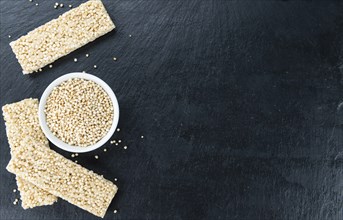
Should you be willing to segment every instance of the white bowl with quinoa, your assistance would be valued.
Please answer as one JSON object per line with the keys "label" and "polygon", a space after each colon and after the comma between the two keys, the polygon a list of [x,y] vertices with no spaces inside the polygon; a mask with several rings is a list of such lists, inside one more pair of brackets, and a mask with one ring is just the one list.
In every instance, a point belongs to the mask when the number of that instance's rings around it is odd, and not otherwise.
{"label": "white bowl with quinoa", "polygon": [[80,153],[92,151],[104,145],[111,137],[115,131],[119,120],[119,107],[117,99],[111,88],[101,79],[93,75],[85,73],[76,72],[63,75],[52,82],[45,90],[41,98],[39,105],[39,119],[40,125],[44,133],[53,144],[62,149],[71,152]]}

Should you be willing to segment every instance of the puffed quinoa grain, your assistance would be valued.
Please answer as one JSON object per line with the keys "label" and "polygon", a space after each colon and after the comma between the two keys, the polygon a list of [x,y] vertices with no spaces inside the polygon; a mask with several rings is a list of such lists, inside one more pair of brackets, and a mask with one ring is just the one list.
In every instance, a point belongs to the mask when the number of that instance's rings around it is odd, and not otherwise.
{"label": "puffed quinoa grain", "polygon": [[104,217],[106,211],[117,191],[117,186],[110,181],[91,171],[65,158],[61,155],[54,151],[37,142],[31,138],[28,137],[23,140],[16,156],[12,158],[7,167],[8,171],[15,174],[49,192],[99,217]]}
{"label": "puffed quinoa grain", "polygon": [[74,146],[80,146],[84,147],[92,145],[96,143],[108,133],[112,125],[113,117],[113,106],[109,96],[101,86],[92,81],[78,78],[74,78],[61,83],[59,86],[55,87],[48,97],[45,107],[46,121],[49,128],[55,136],[64,142]]}
{"label": "puffed quinoa grain", "polygon": [[29,74],[49,64],[94,40],[103,35],[113,30],[115,27],[104,6],[100,0],[91,0],[75,8],[70,10],[61,15],[57,18],[33,30],[27,34],[12,42],[10,44],[23,70],[23,74]]}
{"label": "puffed quinoa grain", "polygon": [[[39,124],[38,115],[38,99],[29,98],[16,103],[8,104],[2,107],[2,109],[6,127],[6,132],[8,139],[10,147],[11,156],[14,157],[17,151],[21,148],[20,142],[24,137],[30,136],[45,147],[48,147],[48,141],[41,129]],[[22,206],[24,209],[31,208],[38,206],[50,205],[57,201],[57,197],[41,189],[29,182],[25,181],[21,177],[16,177],[17,186],[20,193],[21,198],[22,202]]]}

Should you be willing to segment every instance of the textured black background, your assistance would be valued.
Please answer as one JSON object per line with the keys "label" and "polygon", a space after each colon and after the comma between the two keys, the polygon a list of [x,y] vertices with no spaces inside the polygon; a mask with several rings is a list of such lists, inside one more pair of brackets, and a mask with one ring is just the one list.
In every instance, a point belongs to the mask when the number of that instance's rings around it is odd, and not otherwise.
{"label": "textured black background", "polygon": [[[78,162],[110,179],[118,178],[119,192],[110,207],[105,219],[304,219],[315,220],[330,219],[343,220],[343,109],[339,105],[343,100],[343,4],[338,2],[284,1],[167,0],[103,0],[117,27],[116,31],[105,36],[54,63],[54,67],[29,76],[21,74],[21,69],[7,43],[70,9],[53,9],[55,1],[35,0],[39,6],[26,0],[1,0],[1,51],[1,87],[0,106],[30,97],[39,98],[48,84],[56,78],[66,73],[84,70],[105,80],[118,96],[121,112],[119,127],[123,130],[113,136],[129,146],[127,150],[107,143],[108,152],[98,151],[79,156]],[[0,178],[0,219],[98,219],[90,214],[60,199],[56,204],[24,211],[20,206],[13,206],[12,201],[19,196],[11,191],[16,187],[14,176],[6,171],[5,167],[10,158],[3,119],[1,117]],[[75,6],[84,1],[61,1],[65,6],[71,3]],[[70,159],[70,154],[52,147]],[[113,56],[118,58],[117,63],[112,60]],[[78,58],[78,63],[73,62],[74,57]],[[99,160],[94,159],[95,154],[99,155]],[[119,209],[115,215],[113,209]],[[99,68],[93,69],[95,63]]]}

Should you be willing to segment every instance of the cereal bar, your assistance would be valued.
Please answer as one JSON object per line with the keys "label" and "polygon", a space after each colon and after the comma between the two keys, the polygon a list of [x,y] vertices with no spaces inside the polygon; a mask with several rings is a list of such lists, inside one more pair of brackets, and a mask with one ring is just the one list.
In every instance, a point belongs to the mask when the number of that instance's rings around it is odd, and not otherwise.
{"label": "cereal bar", "polygon": [[104,217],[106,211],[117,191],[117,186],[112,183],[101,176],[96,174],[92,171],[88,170],[80,165],[65,158],[61,155],[37,142],[33,139],[28,137],[23,140],[19,149],[15,157],[13,157],[7,167],[7,170],[26,180],[51,193],[99,217]]}
{"label": "cereal bar", "polygon": [[68,11],[61,15],[56,19],[52,20],[14,41],[10,43],[10,45],[23,70],[23,74],[28,74],[38,70],[64,56],[109,32],[113,30],[115,26],[108,14],[104,6],[100,0],[90,0],[76,8]]}

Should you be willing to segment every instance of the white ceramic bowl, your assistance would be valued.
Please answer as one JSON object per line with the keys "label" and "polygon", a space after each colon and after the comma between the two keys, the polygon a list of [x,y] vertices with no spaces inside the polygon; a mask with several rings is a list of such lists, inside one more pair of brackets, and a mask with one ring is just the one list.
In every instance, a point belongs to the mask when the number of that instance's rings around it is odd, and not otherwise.
{"label": "white ceramic bowl", "polygon": [[[46,136],[53,144],[62,149],[71,152],[79,153],[88,152],[96,149],[100,147],[106,143],[111,137],[115,131],[118,124],[119,118],[119,107],[117,99],[113,91],[104,81],[97,77],[93,75],[85,73],[76,72],[72,73],[66,74],[58,78],[51,83],[45,90],[40,100],[39,105],[39,119],[40,125],[43,131]],[[114,115],[112,125],[110,129],[106,135],[99,141],[96,144],[85,147],[75,146],[70,145],[57,138],[51,131],[48,126],[46,122],[46,116],[44,111],[47,99],[51,92],[53,88],[57,86],[63,82],[72,78],[81,78],[93,81],[102,87],[109,96],[112,102],[114,111]]]}

